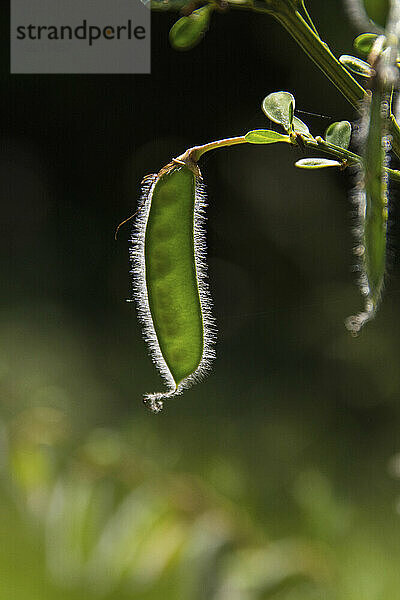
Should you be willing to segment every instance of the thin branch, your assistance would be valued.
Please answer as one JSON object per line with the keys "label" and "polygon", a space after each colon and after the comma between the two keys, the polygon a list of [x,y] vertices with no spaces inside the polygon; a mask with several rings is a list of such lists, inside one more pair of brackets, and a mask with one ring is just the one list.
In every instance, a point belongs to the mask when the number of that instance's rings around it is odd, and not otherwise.
{"label": "thin branch", "polygon": [[[311,137],[300,135],[302,143],[308,149],[315,150],[336,158],[340,160],[344,166],[351,166],[362,163],[362,157],[348,150],[329,143],[319,136],[315,137]],[[252,145],[257,145],[247,141],[245,136],[236,136],[238,137],[227,138],[192,147],[188,149],[178,157],[174,159],[174,162],[186,164],[193,168],[197,166],[198,161],[202,155],[211,150],[229,147],[235,145],[248,143]],[[392,169],[386,168],[386,171],[390,179],[395,181],[400,182],[400,171]],[[295,146],[299,146],[295,136],[287,136],[286,142]]]}
{"label": "thin branch", "polygon": [[[355,109],[359,111],[362,102],[366,95],[365,90],[338,60],[318,34],[315,26],[310,27],[297,9],[294,1],[290,0],[224,0],[229,8],[263,13],[271,15],[284,27],[301,48],[335,86]],[[389,127],[392,138],[392,150],[400,160],[400,128],[392,114]],[[171,0],[167,3],[153,0],[152,7],[157,10],[176,10],[176,6],[182,3]],[[300,4],[304,5],[303,0]]]}

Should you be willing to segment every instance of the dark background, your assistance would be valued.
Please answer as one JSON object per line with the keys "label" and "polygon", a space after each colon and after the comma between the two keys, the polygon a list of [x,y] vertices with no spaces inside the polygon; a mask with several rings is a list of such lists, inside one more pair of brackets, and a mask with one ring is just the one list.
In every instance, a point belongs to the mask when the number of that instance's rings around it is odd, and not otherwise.
{"label": "dark background", "polygon": [[[345,330],[343,320],[363,307],[356,283],[351,192],[356,175],[328,170],[307,173],[292,166],[302,154],[285,146],[242,146],[210,152],[200,164],[208,191],[208,256],[210,284],[219,331],[216,362],[207,380],[169,403],[158,417],[148,413],[141,403],[142,393],[161,390],[163,386],[147,354],[130,298],[129,223],[114,241],[115,226],[136,210],[142,176],[155,171],[190,146],[268,126],[259,104],[268,93],[283,89],[296,95],[296,108],[316,115],[298,114],[315,134],[322,134],[330,122],[346,119],[355,122],[354,110],[271,17],[239,11],[216,15],[202,44],[184,54],[171,49],[167,33],[178,16],[170,13],[152,14],[152,74],[135,76],[9,75],[7,17],[3,9],[3,67],[0,101],[0,176],[2,195],[2,305],[0,327],[0,363],[2,471],[0,576],[6,599],[121,598],[232,600],[276,599],[394,600],[399,597],[400,528],[398,515],[400,463],[399,287],[395,206],[391,214],[390,274],[378,316],[356,340]],[[352,40],[358,32],[350,26],[341,2],[309,0],[308,6],[319,30],[335,54],[352,53]],[[95,549],[107,523],[103,554]]]}

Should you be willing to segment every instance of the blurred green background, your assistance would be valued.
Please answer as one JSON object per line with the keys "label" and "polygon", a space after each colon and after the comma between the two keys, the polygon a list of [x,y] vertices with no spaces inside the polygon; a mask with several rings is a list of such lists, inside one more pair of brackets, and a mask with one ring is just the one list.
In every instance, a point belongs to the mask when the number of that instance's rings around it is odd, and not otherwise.
{"label": "blurred green background", "polygon": [[[390,275],[379,315],[355,340],[345,330],[343,320],[363,306],[354,280],[352,173],[298,171],[292,166],[299,154],[286,147],[238,147],[210,153],[201,164],[209,196],[209,277],[219,331],[215,368],[207,380],[168,404],[160,415],[149,414],[141,403],[142,393],[163,389],[161,382],[147,354],[130,298],[129,224],[114,242],[115,225],[135,211],[141,177],[158,169],[189,146],[267,126],[259,105],[266,94],[281,89],[295,93],[298,108],[318,115],[297,114],[319,135],[332,120],[354,120],[354,112],[280,27],[268,16],[241,13],[217,14],[203,43],[187,54],[171,50],[167,34],[177,15],[152,14],[152,74],[148,76],[9,76],[8,55],[3,56],[1,107],[0,177],[2,194],[2,304],[0,326],[0,597],[9,600],[380,600],[400,599],[400,325],[396,209],[391,207]],[[350,52],[355,34],[339,0],[307,2],[320,31],[337,55]],[[8,16],[2,7],[3,39],[8,39]]]}

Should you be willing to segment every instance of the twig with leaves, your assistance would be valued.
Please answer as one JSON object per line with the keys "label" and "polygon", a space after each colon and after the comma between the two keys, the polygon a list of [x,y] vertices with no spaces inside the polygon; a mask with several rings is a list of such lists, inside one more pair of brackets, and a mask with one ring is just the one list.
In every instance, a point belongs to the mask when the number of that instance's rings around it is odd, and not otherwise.
{"label": "twig with leaves", "polygon": [[[288,91],[269,93],[262,103],[262,109],[269,121],[279,125],[283,130],[261,129],[190,148],[146,181],[143,191],[143,202],[136,225],[132,255],[135,280],[135,297],[153,359],[168,386],[168,392],[146,395],[149,406],[155,411],[161,410],[165,399],[177,395],[206,372],[214,355],[215,328],[210,309],[210,300],[205,275],[204,209],[205,194],[198,162],[205,152],[238,144],[287,144],[320,153],[323,157],[304,157],[294,164],[302,169],[340,168],[355,167],[358,174],[356,194],[359,222],[356,252],[360,268],[360,288],[365,299],[363,311],[345,320],[347,327],[354,336],[376,313],[384,285],[386,257],[388,208],[388,196],[391,182],[400,181],[400,171],[389,168],[389,151],[400,157],[400,130],[393,109],[397,102],[400,24],[400,0],[391,0],[384,29],[366,18],[371,27],[355,39],[354,46],[363,59],[348,54],[336,58],[319,34],[303,0],[225,0],[196,3],[183,0],[152,0],[153,10],[179,10],[183,14],[170,31],[171,44],[178,50],[188,50],[201,41],[207,31],[213,12],[234,9],[248,10],[271,15],[279,21],[307,54],[357,110],[361,123],[356,145],[357,153],[349,150],[353,128],[347,120],[330,124],[323,136],[313,134],[307,125],[295,115],[295,97]],[[355,77],[365,82],[362,86]]]}

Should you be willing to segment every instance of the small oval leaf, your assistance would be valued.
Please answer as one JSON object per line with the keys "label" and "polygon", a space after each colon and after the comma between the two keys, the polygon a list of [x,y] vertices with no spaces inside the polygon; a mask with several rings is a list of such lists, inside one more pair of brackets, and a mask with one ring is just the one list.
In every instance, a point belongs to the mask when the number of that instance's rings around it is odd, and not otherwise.
{"label": "small oval leaf", "polygon": [[283,91],[278,91],[270,94],[262,101],[262,110],[270,120],[283,126],[286,131],[290,131],[292,128],[294,108],[295,108],[295,99],[291,93]]}
{"label": "small oval leaf", "polygon": [[390,9],[390,0],[363,0],[363,4],[367,13],[369,18],[382,27],[385,27],[389,13]]}
{"label": "small oval leaf", "polygon": [[178,50],[188,50],[192,48],[200,42],[209,25],[210,16],[213,9],[212,9],[211,5],[206,5],[194,11],[188,16],[183,17],[174,24],[170,31],[169,37],[171,45]]}
{"label": "small oval leaf", "polygon": [[290,143],[290,137],[271,130],[259,129],[261,130],[253,130],[247,133],[245,136],[246,141],[253,144],[269,144],[273,143],[282,142]]}
{"label": "small oval leaf", "polygon": [[372,77],[375,72],[368,63],[356,57],[349,55],[341,55],[339,60],[347,69],[360,76],[367,77]]}
{"label": "small oval leaf", "polygon": [[326,142],[345,149],[348,149],[350,143],[351,135],[351,124],[347,121],[339,121],[331,124],[327,129],[325,133],[325,138]]}
{"label": "small oval leaf", "polygon": [[296,167],[304,169],[320,169],[328,167],[339,167],[342,165],[338,161],[322,158],[305,158],[297,161],[295,164]]}
{"label": "small oval leaf", "polygon": [[355,49],[361,54],[365,56],[369,55],[375,42],[379,35],[372,33],[364,33],[355,38],[353,44]]}
{"label": "small oval leaf", "polygon": [[296,116],[294,116],[293,121],[293,128],[296,133],[301,134],[307,136],[311,136],[308,126]]}

